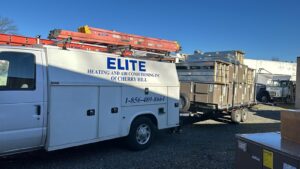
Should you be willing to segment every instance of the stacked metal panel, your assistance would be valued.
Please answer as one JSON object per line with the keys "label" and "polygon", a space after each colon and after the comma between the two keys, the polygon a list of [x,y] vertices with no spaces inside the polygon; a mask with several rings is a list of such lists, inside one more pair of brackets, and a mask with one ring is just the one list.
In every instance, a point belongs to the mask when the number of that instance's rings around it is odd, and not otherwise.
{"label": "stacked metal panel", "polygon": [[223,60],[223,61],[232,63],[237,64],[244,64],[244,52],[237,50],[233,50],[231,51],[227,51],[211,52],[207,52],[203,53],[201,52],[196,52],[192,55],[189,55],[187,61],[188,62],[204,61],[215,60]]}
{"label": "stacked metal panel", "polygon": [[178,75],[181,81],[190,81],[204,83],[212,83],[227,84],[229,81],[228,77],[229,75],[228,69],[229,63],[228,63],[221,61],[202,61],[202,62],[182,63],[178,63],[177,65]]}

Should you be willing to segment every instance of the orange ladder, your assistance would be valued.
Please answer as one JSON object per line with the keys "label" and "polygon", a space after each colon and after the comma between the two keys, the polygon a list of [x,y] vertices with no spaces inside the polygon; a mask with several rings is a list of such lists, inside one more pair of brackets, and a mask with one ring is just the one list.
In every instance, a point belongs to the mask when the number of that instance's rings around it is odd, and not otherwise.
{"label": "orange ladder", "polygon": [[89,27],[87,26],[83,26],[78,29],[79,32],[67,31],[68,30],[57,29],[50,31],[49,38],[52,39],[64,39],[70,37],[74,41],[91,44],[103,45],[110,46],[108,45],[119,46],[129,46],[133,49],[154,52],[159,53],[163,53],[176,52],[180,51],[180,45],[175,41],[170,41],[156,38],[152,38],[141,36],[123,33],[96,28]]}

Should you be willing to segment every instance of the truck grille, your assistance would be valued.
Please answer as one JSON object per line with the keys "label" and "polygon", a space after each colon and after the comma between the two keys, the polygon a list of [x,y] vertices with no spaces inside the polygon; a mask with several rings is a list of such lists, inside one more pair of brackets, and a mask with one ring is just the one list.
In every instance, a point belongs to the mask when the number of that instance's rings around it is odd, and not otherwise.
{"label": "truck grille", "polygon": [[272,91],[269,92],[269,93],[271,97],[272,97],[276,96],[276,92]]}

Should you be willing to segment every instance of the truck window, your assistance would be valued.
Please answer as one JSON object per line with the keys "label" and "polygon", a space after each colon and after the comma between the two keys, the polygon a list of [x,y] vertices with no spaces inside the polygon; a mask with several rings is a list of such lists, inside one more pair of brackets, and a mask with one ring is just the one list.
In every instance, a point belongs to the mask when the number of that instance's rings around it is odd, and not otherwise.
{"label": "truck window", "polygon": [[190,69],[201,69],[201,66],[190,66]]}
{"label": "truck window", "polygon": [[12,52],[0,52],[0,90],[34,90],[35,88],[35,59],[34,55],[30,53]]}
{"label": "truck window", "polygon": [[281,87],[287,87],[288,85],[286,81],[284,81],[281,83]]}
{"label": "truck window", "polygon": [[6,86],[7,84],[7,78],[8,74],[9,62],[6,60],[0,60],[0,86]]}

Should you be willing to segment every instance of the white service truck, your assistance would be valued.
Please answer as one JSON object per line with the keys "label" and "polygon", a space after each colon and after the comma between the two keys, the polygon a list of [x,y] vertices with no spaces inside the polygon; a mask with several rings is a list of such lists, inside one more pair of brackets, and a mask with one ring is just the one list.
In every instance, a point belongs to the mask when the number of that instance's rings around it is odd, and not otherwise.
{"label": "white service truck", "polygon": [[175,64],[120,57],[113,54],[73,49],[64,49],[53,46],[42,46],[34,48],[24,47],[0,46],[0,156],[38,149],[44,149],[49,151],[122,137],[126,137],[130,147],[136,150],[145,149],[150,145],[154,137],[156,129],[172,128],[179,125],[179,84]]}

